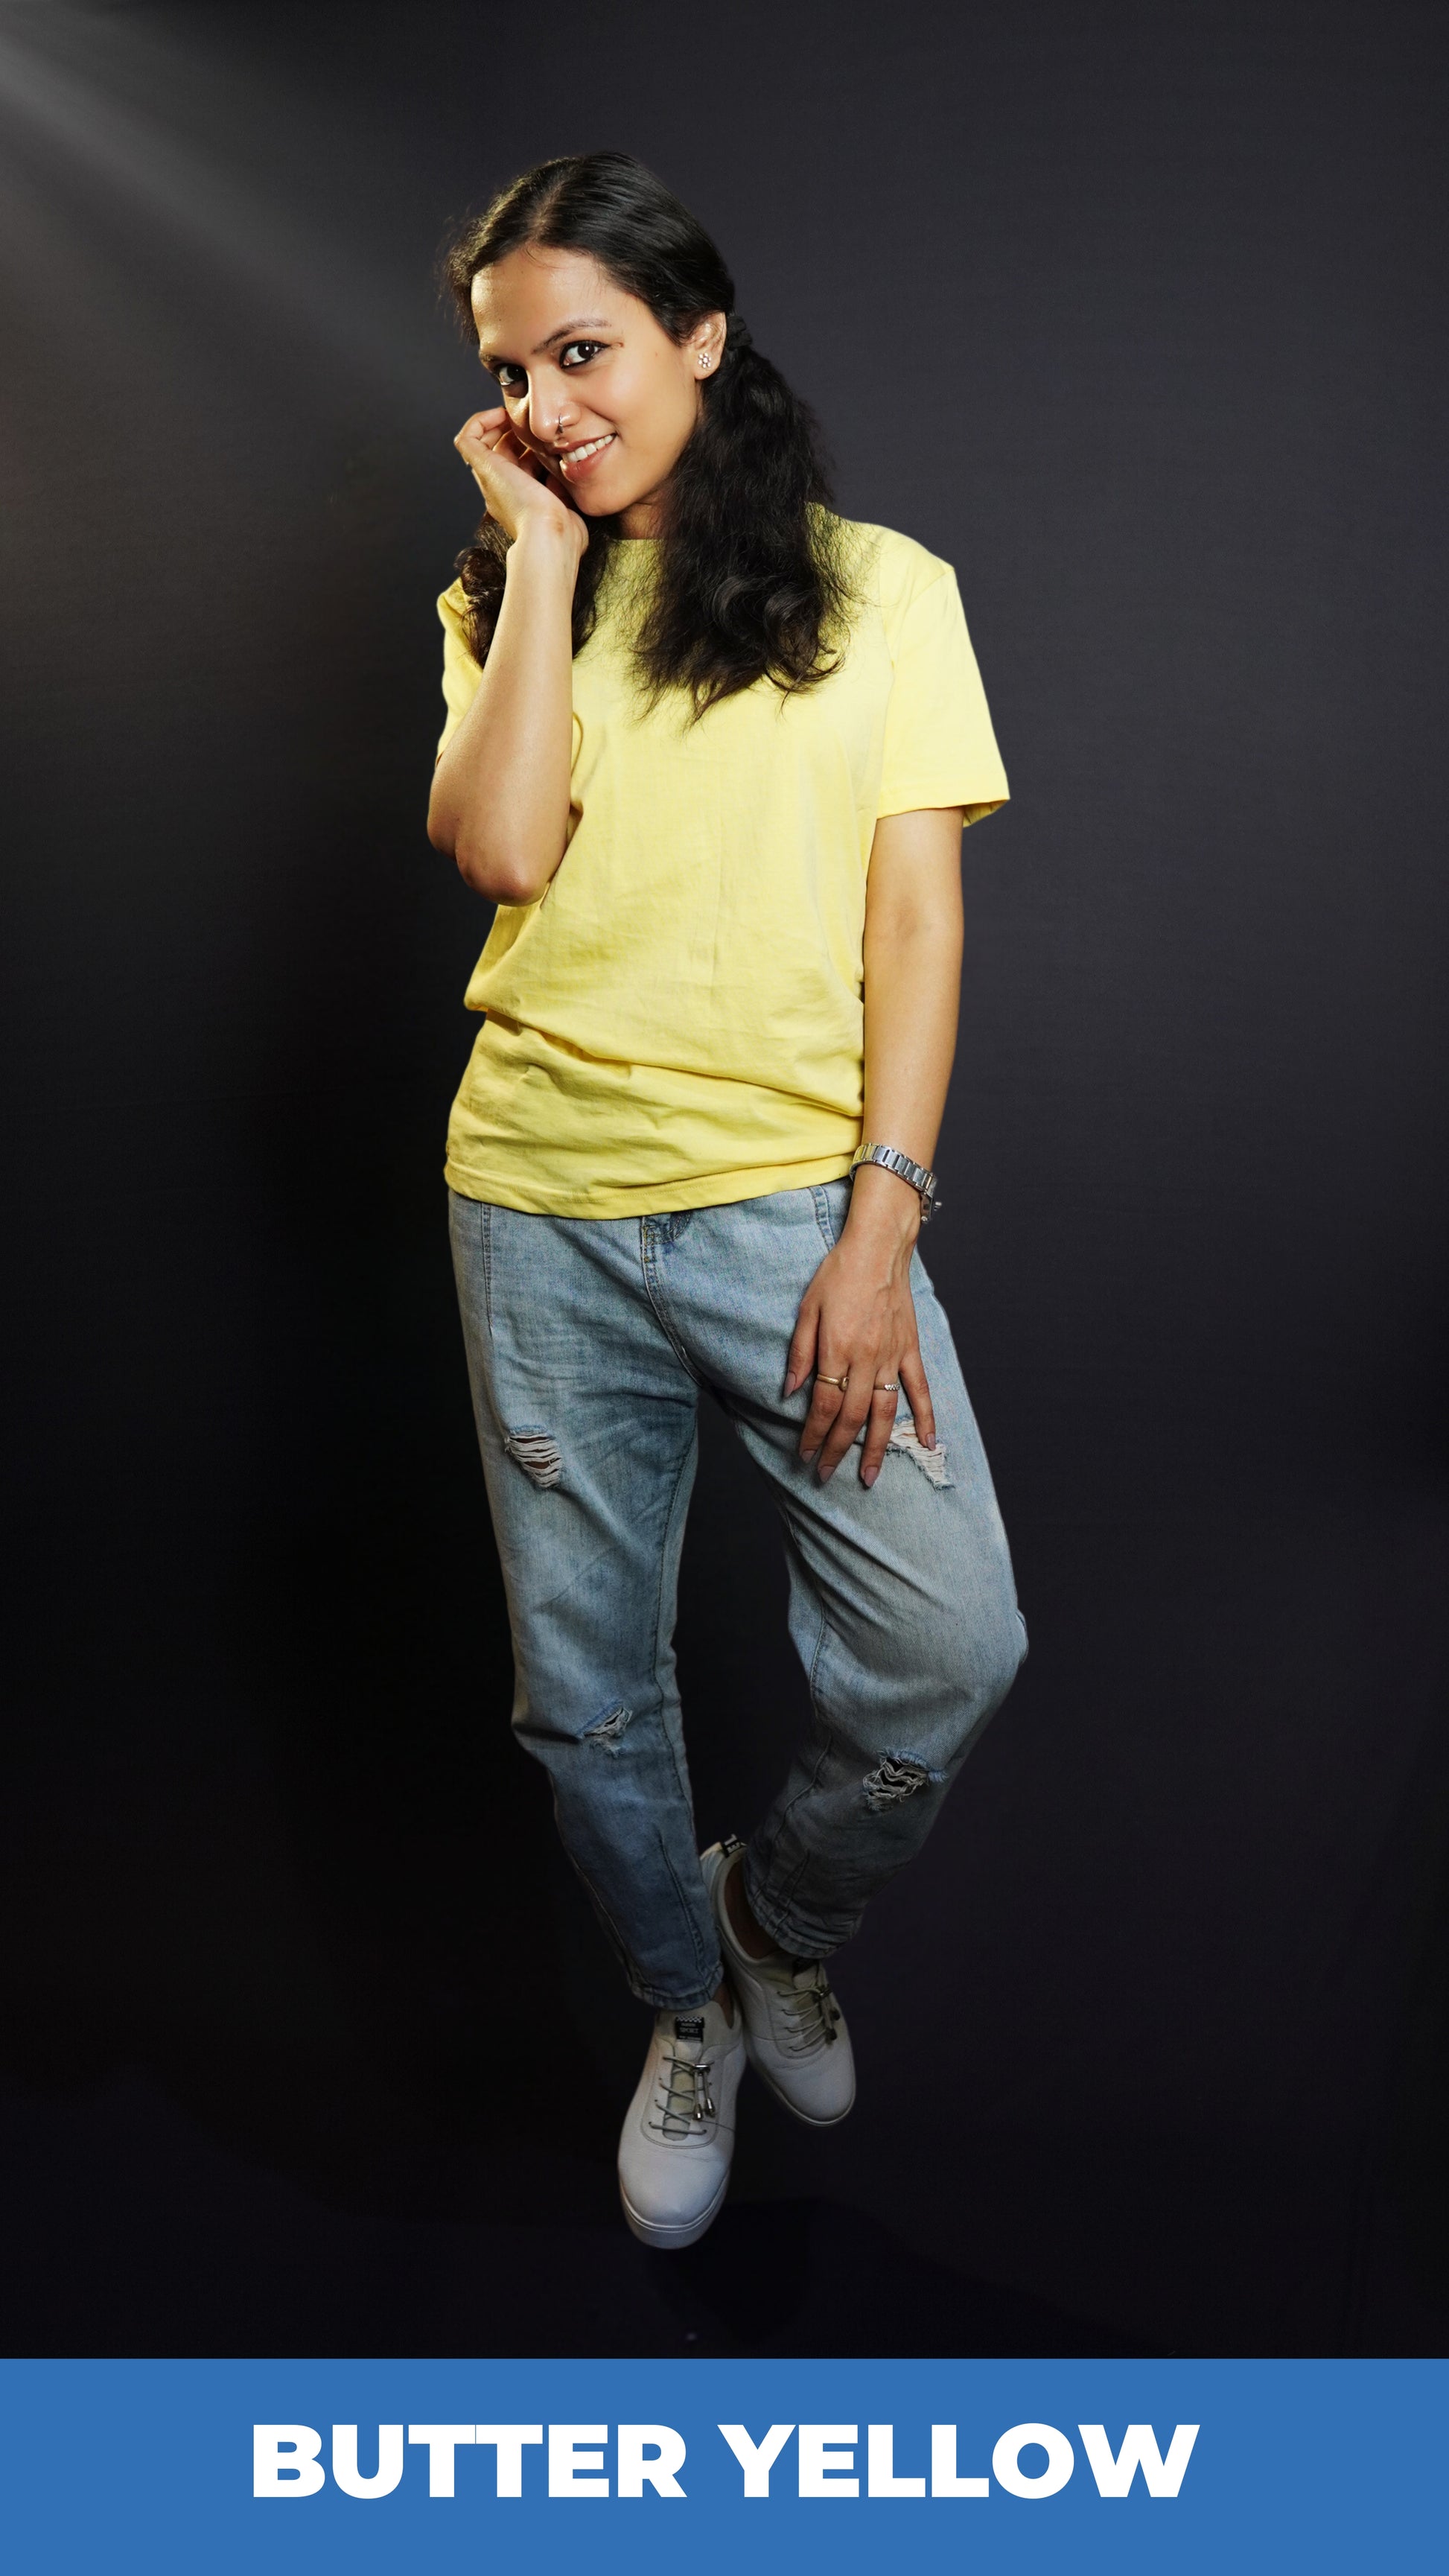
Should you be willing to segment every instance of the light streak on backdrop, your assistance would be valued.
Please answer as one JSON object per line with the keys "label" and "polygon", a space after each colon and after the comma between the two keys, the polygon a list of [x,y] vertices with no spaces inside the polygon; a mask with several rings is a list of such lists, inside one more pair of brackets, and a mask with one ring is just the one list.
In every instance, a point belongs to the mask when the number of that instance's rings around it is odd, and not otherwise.
{"label": "light streak on backdrop", "polygon": [[[271,188],[225,165],[234,130],[274,130],[285,154],[288,103],[228,65],[173,53],[147,29],[78,7],[10,8],[0,22],[0,254],[9,282],[44,300],[57,333],[74,333],[77,300],[63,273],[78,270],[94,303],[97,266],[113,293],[118,269],[133,292],[144,286],[144,228],[157,227],[198,262],[197,297],[215,303],[218,287],[242,286],[265,307],[272,323],[341,362],[401,422],[436,424],[447,333],[414,241],[389,276],[387,258],[360,260],[354,238],[341,236],[333,214],[306,217]],[[310,100],[291,102],[294,120],[316,113]],[[86,219],[98,203],[106,210],[102,230]],[[44,204],[52,239],[37,218]],[[306,163],[298,152],[293,183]]]}

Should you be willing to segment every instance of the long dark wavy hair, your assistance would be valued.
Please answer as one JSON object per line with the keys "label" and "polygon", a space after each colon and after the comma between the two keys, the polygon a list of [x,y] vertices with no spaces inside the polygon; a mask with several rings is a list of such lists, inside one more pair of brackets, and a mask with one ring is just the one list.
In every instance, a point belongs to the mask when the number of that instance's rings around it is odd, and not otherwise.
{"label": "long dark wavy hair", "polygon": [[[850,587],[814,417],[755,346],[735,306],[732,276],[702,225],[650,170],[627,153],[600,151],[548,160],[512,182],[445,246],[441,271],[471,337],[473,277],[527,243],[591,256],[615,284],[645,303],[662,329],[679,343],[707,312],[724,311],[728,325],[720,366],[701,386],[702,414],[669,479],[656,575],[634,648],[641,677],[652,698],[675,686],[690,691],[696,715],[766,676],[785,693],[807,687],[835,668],[850,602]],[[486,658],[502,600],[507,540],[487,516],[456,564],[470,605],[470,643],[479,663]],[[592,517],[572,603],[575,654],[593,631],[598,594],[619,531],[616,520]]]}

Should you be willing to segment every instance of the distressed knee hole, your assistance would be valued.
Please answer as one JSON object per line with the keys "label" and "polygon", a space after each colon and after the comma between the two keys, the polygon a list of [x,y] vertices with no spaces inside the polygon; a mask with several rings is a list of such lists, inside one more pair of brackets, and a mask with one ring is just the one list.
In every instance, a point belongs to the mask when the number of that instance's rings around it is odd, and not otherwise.
{"label": "distressed knee hole", "polygon": [[584,1731],[585,1739],[612,1754],[618,1754],[622,1739],[634,1713],[631,1708],[623,1704],[616,1704],[589,1723]]}
{"label": "distressed knee hole", "polygon": [[547,1489],[557,1484],[562,1472],[562,1456],[558,1441],[542,1430],[506,1433],[504,1444],[506,1453],[523,1471],[536,1488]]}
{"label": "distressed knee hole", "polygon": [[932,1485],[939,1489],[952,1485],[954,1481],[948,1476],[946,1450],[940,1445],[931,1450],[925,1449],[920,1442],[914,1421],[909,1415],[896,1424],[891,1434],[887,1449],[910,1457]]}
{"label": "distressed knee hole", "polygon": [[913,1756],[888,1753],[875,1770],[865,1776],[862,1783],[867,1803],[877,1811],[903,1802],[940,1777]]}

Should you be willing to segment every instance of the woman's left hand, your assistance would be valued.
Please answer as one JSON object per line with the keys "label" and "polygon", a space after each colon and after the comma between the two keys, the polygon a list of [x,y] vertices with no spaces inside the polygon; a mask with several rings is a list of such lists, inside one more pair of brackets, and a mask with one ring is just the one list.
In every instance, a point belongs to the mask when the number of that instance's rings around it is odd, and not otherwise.
{"label": "woman's left hand", "polygon": [[920,1216],[914,1193],[892,1175],[862,1168],[853,1185],[851,1211],[839,1241],[820,1264],[803,1298],[790,1348],[784,1390],[787,1397],[814,1372],[815,1383],[798,1454],[815,1461],[821,1482],[829,1477],[867,1425],[859,1475],[867,1487],[875,1483],[896,1420],[899,1388],[905,1391],[922,1447],[935,1448],[935,1426],[929,1388],[921,1358],[909,1272]]}

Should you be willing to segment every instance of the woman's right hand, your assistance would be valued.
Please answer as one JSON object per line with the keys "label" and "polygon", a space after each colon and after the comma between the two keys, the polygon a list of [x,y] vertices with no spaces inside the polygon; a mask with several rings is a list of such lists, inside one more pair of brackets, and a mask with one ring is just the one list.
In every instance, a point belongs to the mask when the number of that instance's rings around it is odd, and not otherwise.
{"label": "woman's right hand", "polygon": [[471,471],[490,517],[497,521],[510,543],[517,539],[526,523],[543,524],[571,536],[580,559],[588,543],[587,523],[567,498],[565,485],[542,457],[519,437],[502,406],[473,414],[457,435],[453,444]]}

